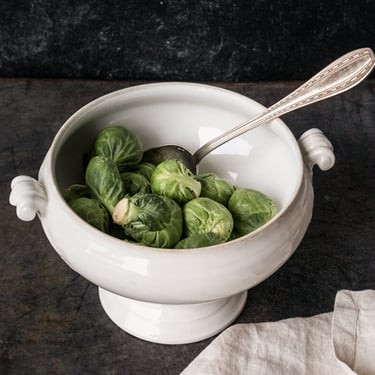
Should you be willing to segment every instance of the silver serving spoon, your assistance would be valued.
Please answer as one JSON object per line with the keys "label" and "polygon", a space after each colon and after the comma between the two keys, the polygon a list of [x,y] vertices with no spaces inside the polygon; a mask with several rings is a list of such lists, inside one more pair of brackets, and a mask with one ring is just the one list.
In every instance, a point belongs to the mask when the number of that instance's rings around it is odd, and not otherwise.
{"label": "silver serving spoon", "polygon": [[348,90],[355,86],[368,76],[375,64],[375,57],[373,51],[369,48],[361,48],[348,53],[337,59],[322,70],[301,86],[285,97],[254,118],[243,123],[215,138],[202,146],[193,154],[181,146],[175,145],[166,145],[150,149],[144,153],[144,161],[148,161],[155,164],[167,159],[177,159],[183,161],[192,172],[196,173],[198,164],[210,152],[232,139],[262,124],[270,121],[294,110],[336,95]]}

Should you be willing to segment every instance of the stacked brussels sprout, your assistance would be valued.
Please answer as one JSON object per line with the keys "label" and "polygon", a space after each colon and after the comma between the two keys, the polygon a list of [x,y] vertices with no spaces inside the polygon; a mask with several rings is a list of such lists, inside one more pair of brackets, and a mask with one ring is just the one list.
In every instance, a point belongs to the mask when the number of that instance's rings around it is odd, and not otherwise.
{"label": "stacked brussels sprout", "polygon": [[180,160],[165,160],[156,165],[143,161],[143,150],[138,138],[127,129],[121,126],[112,126],[101,131],[96,139],[85,170],[85,184],[74,184],[67,188],[64,194],[64,198],[74,212],[91,225],[104,232],[125,240],[153,247],[182,249],[216,245],[244,235],[253,231],[271,219],[278,212],[275,203],[263,193],[249,188],[237,188],[225,180],[212,173],[194,175]]}

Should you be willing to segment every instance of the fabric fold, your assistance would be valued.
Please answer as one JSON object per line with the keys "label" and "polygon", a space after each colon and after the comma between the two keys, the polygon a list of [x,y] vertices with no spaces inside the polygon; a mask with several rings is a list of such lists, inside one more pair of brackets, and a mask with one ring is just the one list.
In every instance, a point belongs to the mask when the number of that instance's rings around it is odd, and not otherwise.
{"label": "fabric fold", "polygon": [[342,365],[345,369],[349,368],[359,375],[375,374],[375,291],[371,290],[352,292],[354,291],[342,290],[336,296],[335,305],[333,314],[332,335],[333,345],[336,358]]}
{"label": "fabric fold", "polygon": [[305,318],[291,318],[275,322],[240,324],[231,326],[214,339],[180,375],[190,375],[277,374],[339,375],[348,374],[368,375],[375,374],[375,367],[373,359],[375,355],[375,291],[369,290],[354,292],[344,290],[337,293],[333,313],[327,313]]}

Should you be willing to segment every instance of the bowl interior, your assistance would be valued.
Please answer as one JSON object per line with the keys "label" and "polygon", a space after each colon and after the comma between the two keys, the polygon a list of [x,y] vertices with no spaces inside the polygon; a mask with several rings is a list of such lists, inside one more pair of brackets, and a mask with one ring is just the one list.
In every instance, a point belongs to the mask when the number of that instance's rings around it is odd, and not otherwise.
{"label": "bowl interior", "polygon": [[[139,138],[145,149],[165,144],[180,144],[193,152],[209,140],[263,111],[264,107],[250,99],[236,93],[206,85],[179,83],[163,83],[143,85],[114,92],[90,103],[74,114],[62,127],[56,137],[52,146],[52,153],[54,179],[60,192],[73,183],[83,182],[83,157],[89,152],[98,133],[103,128],[114,125],[122,125],[134,132]],[[302,180],[302,160],[298,146],[292,134],[281,120],[274,120],[236,138],[215,150],[204,158],[199,167],[199,173],[213,172],[230,181],[237,187],[248,187],[262,191],[274,199],[282,212],[292,200]]]}

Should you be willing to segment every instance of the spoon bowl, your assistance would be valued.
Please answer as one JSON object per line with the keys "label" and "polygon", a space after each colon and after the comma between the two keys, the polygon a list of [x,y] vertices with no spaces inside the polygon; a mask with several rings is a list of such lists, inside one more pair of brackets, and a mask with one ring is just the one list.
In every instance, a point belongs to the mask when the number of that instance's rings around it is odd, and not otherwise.
{"label": "spoon bowl", "polygon": [[187,168],[195,173],[197,169],[196,170],[196,165],[195,160],[193,155],[182,146],[174,145],[166,145],[164,146],[156,147],[148,150],[144,153],[143,162],[148,162],[157,165],[165,160],[169,160],[176,159],[182,161],[187,167]]}

